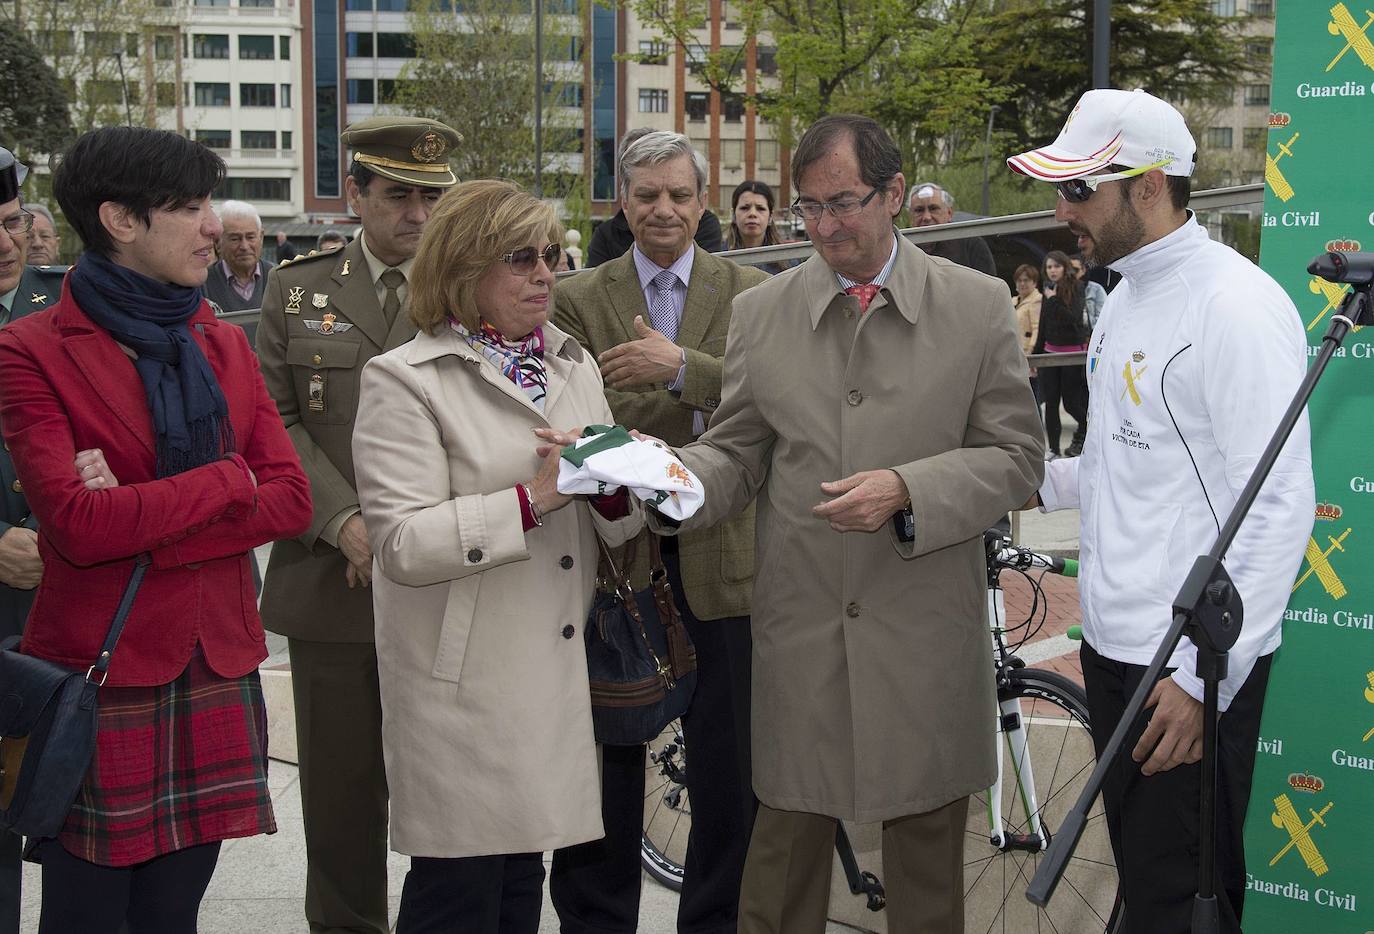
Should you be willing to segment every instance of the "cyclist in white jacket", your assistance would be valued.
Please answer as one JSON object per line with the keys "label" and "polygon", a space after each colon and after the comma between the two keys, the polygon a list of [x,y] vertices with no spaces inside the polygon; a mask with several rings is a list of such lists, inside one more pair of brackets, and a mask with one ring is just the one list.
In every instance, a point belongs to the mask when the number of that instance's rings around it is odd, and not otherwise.
{"label": "cyclist in white jacket", "polygon": [[[1101,751],[1171,622],[1173,599],[1196,557],[1210,547],[1304,375],[1306,356],[1304,332],[1292,301],[1272,278],[1230,248],[1214,242],[1186,207],[1196,148],[1181,115],[1167,103],[1141,91],[1095,90],[1084,94],[1054,144],[1008,159],[1014,171],[1057,184],[1061,197],[1056,217],[1067,222],[1088,262],[1109,266],[1124,277],[1107,301],[1089,343],[1090,427],[1081,457],[1051,461],[1038,497],[1044,509],[1079,508],[1084,641],[1081,657],[1095,742]],[[1242,832],[1271,657],[1279,644],[1282,614],[1314,520],[1315,504],[1307,416],[1299,422],[1230,551],[1226,565],[1244,602],[1244,624],[1220,690],[1217,880],[1223,931],[1238,933],[1246,880]],[[1104,786],[1104,799],[1124,895],[1127,932],[1187,933],[1197,878],[1197,821],[1202,723],[1202,683],[1195,673],[1196,648],[1185,638],[1169,662],[1174,670],[1153,687],[1147,710]]]}

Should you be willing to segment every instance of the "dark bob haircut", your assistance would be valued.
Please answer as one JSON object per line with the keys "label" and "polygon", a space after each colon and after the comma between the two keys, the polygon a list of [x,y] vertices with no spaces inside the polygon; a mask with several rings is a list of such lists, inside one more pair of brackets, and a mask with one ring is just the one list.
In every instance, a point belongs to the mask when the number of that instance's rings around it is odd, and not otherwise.
{"label": "dark bob haircut", "polygon": [[823,157],[838,140],[846,138],[851,139],[863,182],[873,188],[885,188],[901,170],[901,153],[887,132],[875,121],[867,117],[851,114],[838,114],[822,118],[806,130],[798,144],[791,165],[791,176],[794,190],[800,190],[800,178],[810,166]]}
{"label": "dark bob haircut", "polygon": [[122,126],[97,129],[81,135],[54,164],[53,192],[66,218],[88,249],[109,257],[116,247],[99,217],[100,205],[111,201],[124,207],[149,227],[153,210],[176,209],[198,199],[210,197],[223,182],[226,172],[224,161],[208,148],[171,131]]}

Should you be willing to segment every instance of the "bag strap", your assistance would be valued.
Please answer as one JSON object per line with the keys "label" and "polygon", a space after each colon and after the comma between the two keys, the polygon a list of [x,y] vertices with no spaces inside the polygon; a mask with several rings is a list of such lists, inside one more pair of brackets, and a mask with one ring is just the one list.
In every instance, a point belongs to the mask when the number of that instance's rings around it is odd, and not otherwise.
{"label": "bag strap", "polygon": [[94,701],[97,689],[104,684],[115,647],[121,635],[144,576],[151,563],[151,554],[143,553],[136,558],[134,568],[123,594],[101,649],[100,655],[87,671],[80,703],[83,708],[88,708]]}

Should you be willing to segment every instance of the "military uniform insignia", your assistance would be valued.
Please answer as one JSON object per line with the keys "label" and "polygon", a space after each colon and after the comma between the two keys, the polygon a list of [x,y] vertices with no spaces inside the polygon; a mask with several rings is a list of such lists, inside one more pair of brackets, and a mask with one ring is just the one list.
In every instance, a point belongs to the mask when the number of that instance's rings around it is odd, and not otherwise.
{"label": "military uniform insignia", "polygon": [[31,304],[40,304],[46,302],[48,298],[47,294],[35,292],[31,294]]}
{"label": "military uniform insignia", "polygon": [[318,332],[323,335],[331,335],[335,333],[342,333],[354,327],[353,323],[338,321],[336,315],[332,313],[326,313],[321,320],[304,320],[303,322],[308,329]]}
{"label": "military uniform insignia", "polygon": [[321,309],[326,307],[329,299],[327,294],[315,292],[312,296],[312,303],[313,307]]}
{"label": "military uniform insignia", "polygon": [[448,142],[436,132],[432,130],[428,130],[418,138],[412,146],[411,153],[416,160],[425,163],[432,163],[438,161],[448,149]]}
{"label": "military uniform insignia", "polygon": [[304,297],[304,287],[290,287],[288,294],[288,301],[284,312],[299,314],[301,310],[301,303]]}
{"label": "military uniform insignia", "polygon": [[350,273],[351,259],[345,259],[343,265],[342,269],[340,273],[341,276],[348,276]]}
{"label": "military uniform insignia", "polygon": [[317,371],[309,378],[308,399],[307,405],[310,411],[321,412],[325,411],[325,376]]}

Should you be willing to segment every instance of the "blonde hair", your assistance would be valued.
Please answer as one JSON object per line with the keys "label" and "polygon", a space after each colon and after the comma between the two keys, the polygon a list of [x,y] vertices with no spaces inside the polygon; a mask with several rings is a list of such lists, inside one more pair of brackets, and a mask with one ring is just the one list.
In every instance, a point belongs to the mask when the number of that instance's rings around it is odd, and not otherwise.
{"label": "blonde hair", "polygon": [[541,237],[552,243],[561,242],[563,232],[554,208],[507,180],[484,179],[464,182],[446,191],[429,217],[410,275],[409,316],[418,329],[433,335],[452,317],[471,330],[478,329],[480,316],[474,299],[479,281],[507,252],[524,246],[537,245]]}

